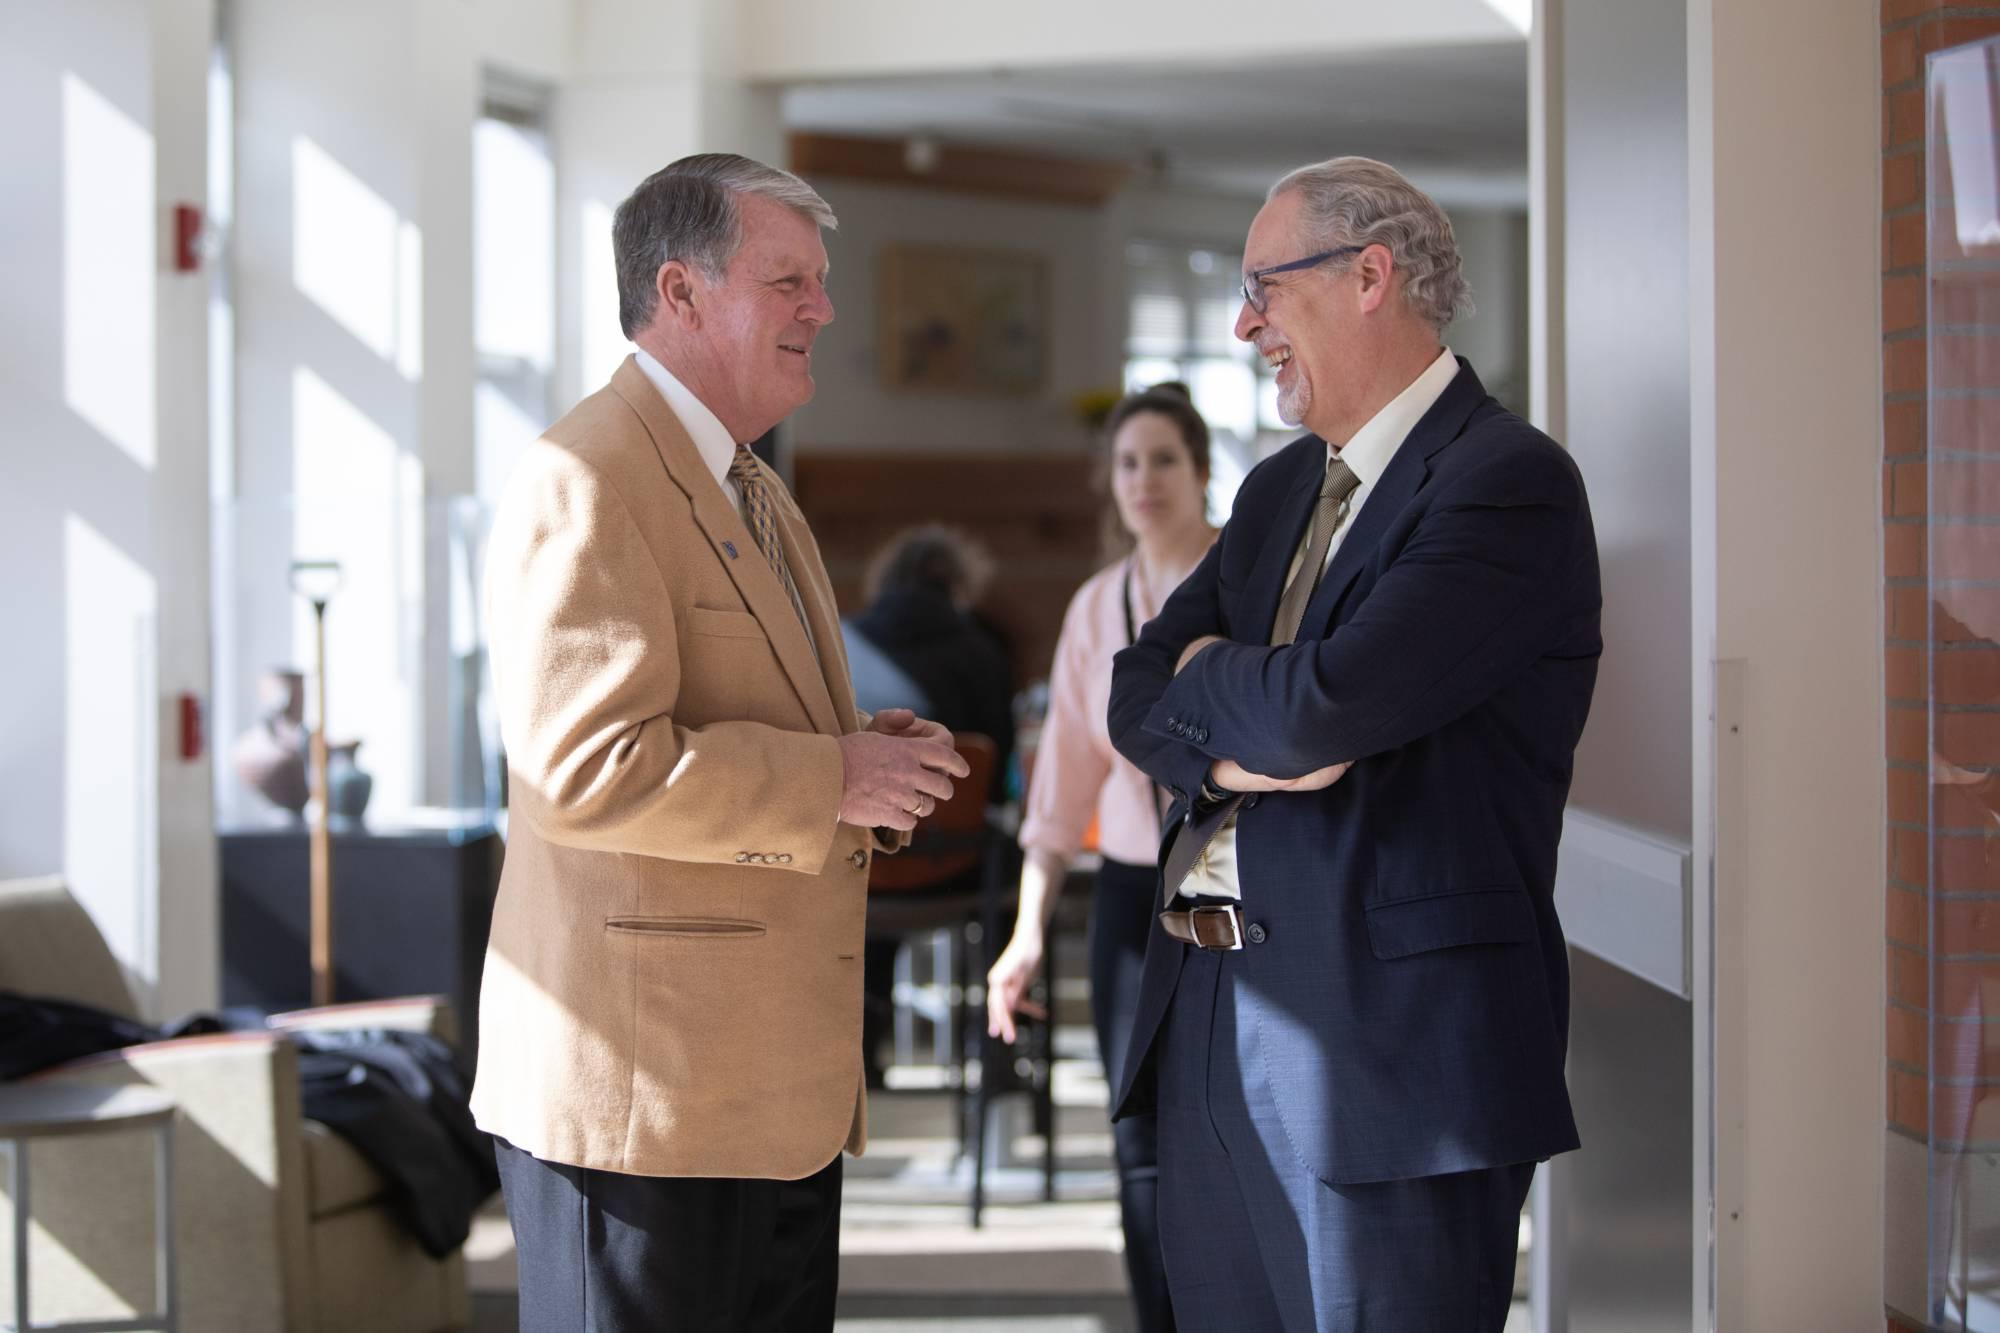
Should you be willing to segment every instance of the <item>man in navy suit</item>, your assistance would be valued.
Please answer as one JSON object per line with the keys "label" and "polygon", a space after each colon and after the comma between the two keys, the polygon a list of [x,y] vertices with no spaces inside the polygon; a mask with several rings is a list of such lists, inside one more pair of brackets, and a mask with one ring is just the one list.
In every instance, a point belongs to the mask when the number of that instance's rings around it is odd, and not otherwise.
{"label": "man in navy suit", "polygon": [[1277,367],[1280,413],[1311,431],[1251,472],[1218,543],[1116,664],[1109,723],[1116,747],[1178,799],[1118,1113],[1158,1109],[1162,1250],[1182,1330],[1500,1333],[1511,1301],[1518,1219],[1537,1161],[1579,1146],[1563,1075],[1569,999],[1565,947],[1552,899],[1562,815],[1600,653],[1598,556],[1580,473],[1563,449],[1489,398],[1470,366],[1440,345],[1467,292],[1450,224],[1436,203],[1382,163],[1345,157],[1292,172],[1274,187],[1246,238],[1244,302],[1235,331]]}

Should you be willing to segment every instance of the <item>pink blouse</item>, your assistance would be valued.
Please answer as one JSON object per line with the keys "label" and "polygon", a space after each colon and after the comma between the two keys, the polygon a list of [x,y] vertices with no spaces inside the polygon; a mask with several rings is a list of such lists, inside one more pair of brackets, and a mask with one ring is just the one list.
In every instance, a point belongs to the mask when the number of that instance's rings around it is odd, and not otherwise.
{"label": "pink blouse", "polygon": [[[1099,820],[1098,847],[1106,858],[1148,866],[1156,860],[1160,833],[1160,810],[1151,781],[1113,749],[1106,724],[1114,654],[1129,643],[1122,593],[1130,556],[1097,572],[1078,590],[1065,613],[1051,674],[1048,712],[1040,734],[1019,840],[1024,849],[1049,851],[1068,859],[1079,853],[1093,813]],[[1140,627],[1157,612],[1139,578],[1132,579],[1133,617]]]}

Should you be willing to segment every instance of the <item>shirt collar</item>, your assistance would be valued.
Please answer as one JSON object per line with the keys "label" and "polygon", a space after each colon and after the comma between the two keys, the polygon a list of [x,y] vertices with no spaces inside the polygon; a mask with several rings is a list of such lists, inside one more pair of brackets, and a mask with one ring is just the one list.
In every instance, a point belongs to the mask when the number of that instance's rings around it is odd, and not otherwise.
{"label": "shirt collar", "polygon": [[1329,452],[1347,464],[1364,487],[1372,485],[1387,468],[1402,443],[1451,384],[1458,371],[1456,357],[1447,347],[1421,374],[1356,432],[1344,447],[1335,452],[1329,444]]}
{"label": "shirt collar", "polygon": [[689,435],[703,461],[720,485],[727,491],[726,479],[736,452],[736,445],[726,428],[709,408],[647,351],[640,349],[635,352],[636,363],[657,389]]}

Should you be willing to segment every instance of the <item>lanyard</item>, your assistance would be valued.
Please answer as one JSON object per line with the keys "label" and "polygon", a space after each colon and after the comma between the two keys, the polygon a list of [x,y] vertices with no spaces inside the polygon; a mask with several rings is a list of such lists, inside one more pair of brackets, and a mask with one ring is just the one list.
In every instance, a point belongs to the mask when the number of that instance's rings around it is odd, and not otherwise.
{"label": "lanyard", "polygon": [[[1122,581],[1122,600],[1127,646],[1136,644],[1138,633],[1138,624],[1135,616],[1132,592],[1136,558],[1136,552],[1127,559]],[[1160,832],[1164,835],[1170,802],[1165,799],[1165,793],[1155,784],[1149,784],[1153,797],[1156,819]]]}

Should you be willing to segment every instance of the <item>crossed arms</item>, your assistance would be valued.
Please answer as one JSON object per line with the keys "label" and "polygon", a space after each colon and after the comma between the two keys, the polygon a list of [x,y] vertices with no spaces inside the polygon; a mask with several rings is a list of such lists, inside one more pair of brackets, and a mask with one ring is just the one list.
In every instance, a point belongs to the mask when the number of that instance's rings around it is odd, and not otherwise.
{"label": "crossed arms", "polygon": [[[1571,464],[1549,450],[1506,450],[1444,484],[1354,614],[1325,638],[1279,647],[1231,641],[1219,576],[1236,543],[1258,543],[1266,532],[1230,523],[1202,562],[1115,663],[1109,722],[1115,748],[1154,780],[1185,798],[1198,792],[1204,777],[1232,790],[1311,789],[1300,778],[1327,785],[1347,763],[1409,743],[1465,714],[1545,653],[1569,608],[1564,597],[1589,534],[1580,481]],[[1197,724],[1198,743],[1169,727],[1170,718]],[[1238,626],[1245,636],[1265,627]]]}

